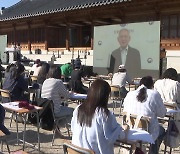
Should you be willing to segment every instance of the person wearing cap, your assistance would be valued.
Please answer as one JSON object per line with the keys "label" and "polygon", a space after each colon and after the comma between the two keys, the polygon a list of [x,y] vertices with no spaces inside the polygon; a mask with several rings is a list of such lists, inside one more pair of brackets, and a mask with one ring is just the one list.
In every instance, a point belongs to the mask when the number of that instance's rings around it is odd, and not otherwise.
{"label": "person wearing cap", "polygon": [[73,91],[79,93],[86,94],[88,90],[88,87],[84,86],[81,80],[81,79],[83,76],[83,71],[81,69],[81,61],[79,60],[75,60],[74,65],[74,69],[71,74],[70,87],[72,90]]}
{"label": "person wearing cap", "polygon": [[119,34],[117,39],[120,46],[120,47],[113,51],[111,55],[110,62],[109,73],[115,73],[116,69],[119,65],[125,65],[125,66],[128,71],[131,78],[138,77],[139,72],[141,69],[141,61],[140,54],[138,50],[129,46],[129,43],[131,39],[129,30],[124,28],[119,31]]}
{"label": "person wearing cap", "polygon": [[64,82],[68,82],[70,80],[69,77],[70,75],[71,77],[72,69],[73,71],[71,63],[67,63],[65,64],[60,67],[61,71],[61,74]]}
{"label": "person wearing cap", "polygon": [[129,84],[133,83],[133,82],[128,75],[124,65],[120,65],[117,73],[114,74],[112,80],[112,85],[116,85],[120,87],[120,94],[122,98],[126,98],[124,97],[126,96],[128,92],[125,87],[127,81]]}

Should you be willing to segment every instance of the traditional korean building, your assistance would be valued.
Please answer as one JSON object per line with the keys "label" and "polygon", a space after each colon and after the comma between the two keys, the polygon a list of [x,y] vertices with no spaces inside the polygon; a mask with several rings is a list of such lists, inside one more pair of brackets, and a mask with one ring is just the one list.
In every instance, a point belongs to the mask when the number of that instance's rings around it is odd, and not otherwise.
{"label": "traditional korean building", "polygon": [[20,43],[23,51],[24,50],[30,51],[38,48],[46,51],[56,50],[62,51],[65,49],[93,49],[93,30],[94,26],[129,23],[150,21],[159,20],[161,21],[161,47],[167,50],[179,50],[180,46],[180,0],[105,0],[21,0],[20,2],[8,8],[1,8],[0,15],[0,35],[6,34],[8,37],[8,46],[14,42],[15,44]]}

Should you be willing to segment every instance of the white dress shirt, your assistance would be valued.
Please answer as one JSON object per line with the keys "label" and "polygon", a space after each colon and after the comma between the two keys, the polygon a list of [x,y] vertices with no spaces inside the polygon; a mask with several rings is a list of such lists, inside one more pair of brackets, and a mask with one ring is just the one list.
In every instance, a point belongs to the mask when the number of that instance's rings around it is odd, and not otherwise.
{"label": "white dress shirt", "polygon": [[127,81],[129,83],[133,82],[132,81],[129,77],[127,73],[128,72],[118,72],[114,74],[112,80],[112,85],[118,85],[119,87],[123,87],[124,86],[125,88],[126,82]]}
{"label": "white dress shirt", "polygon": [[164,105],[160,95],[157,91],[150,89],[146,89],[147,91],[147,98],[144,102],[140,102],[137,100],[137,96],[141,88],[145,86],[141,85],[138,89],[134,91],[130,91],[127,95],[124,100],[124,109],[123,111],[128,113],[143,116],[147,116],[151,118],[149,125],[149,132],[152,136],[155,142],[159,134],[159,125],[157,117],[164,117],[166,113],[166,109]]}
{"label": "white dress shirt", "polygon": [[128,45],[125,49],[121,49],[120,47],[121,58],[122,64],[125,65],[126,61],[127,54],[128,50]]}
{"label": "white dress shirt", "polygon": [[120,138],[123,139],[125,136],[121,126],[118,124],[113,113],[109,111],[109,117],[106,117],[106,116],[103,110],[101,108],[98,112],[97,108],[96,110],[92,120],[92,124],[91,127],[83,126],[82,128],[77,120],[78,112],[79,105],[74,111],[71,123],[71,129],[73,134],[72,137],[72,143],[78,146],[89,149],[93,150],[95,153],[96,154],[113,154],[114,152],[113,147],[114,149],[114,144],[116,140],[119,136],[120,134]]}
{"label": "white dress shirt", "polygon": [[159,79],[161,80],[157,80],[154,85],[154,89],[158,91],[160,93],[161,97],[163,100],[163,102],[174,102],[178,103],[179,108],[180,106],[180,83],[177,81],[170,79]]}

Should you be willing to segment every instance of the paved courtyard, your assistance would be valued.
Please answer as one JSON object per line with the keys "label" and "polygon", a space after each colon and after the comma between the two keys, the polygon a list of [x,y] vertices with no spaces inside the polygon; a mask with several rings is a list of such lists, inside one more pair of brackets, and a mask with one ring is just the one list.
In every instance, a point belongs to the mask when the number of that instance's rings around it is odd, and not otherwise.
{"label": "paved courtyard", "polygon": [[[59,154],[63,154],[63,148],[62,146],[64,139],[62,139],[57,135],[53,146],[51,145],[52,139],[52,131],[48,131],[41,129],[40,130],[41,153],[54,154],[58,153]],[[10,119],[9,117],[10,115],[7,111],[5,122],[5,124],[10,130],[12,132],[8,139],[10,147],[11,152],[16,151],[22,149],[22,144],[21,142],[18,146],[16,140],[16,126],[14,121],[13,121],[11,129],[9,125],[10,123]],[[35,144],[37,147],[37,131],[36,133],[37,128],[34,126],[30,124],[27,124],[26,141]],[[38,151],[30,146],[26,144],[26,146],[25,151],[29,153],[38,153]],[[121,153],[119,154],[125,154],[129,152],[119,150],[119,147],[115,147],[114,149],[115,153],[114,151],[115,154]],[[122,118],[120,117],[119,119],[119,110],[118,107],[115,111],[115,114],[118,122],[121,123]],[[23,130],[23,124],[21,123],[19,123],[19,134],[20,138],[22,138]],[[69,141],[70,139],[67,133],[66,128],[61,128],[62,131],[64,136],[66,136]],[[174,149],[172,153],[174,154],[178,154],[180,153],[180,149],[178,148],[176,149]],[[164,145],[162,144],[161,148],[159,153],[162,154],[164,149]],[[3,148],[3,153],[8,153],[5,144]],[[74,103],[73,104],[69,104],[69,106],[74,108],[75,107],[78,105]],[[112,103],[109,103],[109,109],[112,110]]]}

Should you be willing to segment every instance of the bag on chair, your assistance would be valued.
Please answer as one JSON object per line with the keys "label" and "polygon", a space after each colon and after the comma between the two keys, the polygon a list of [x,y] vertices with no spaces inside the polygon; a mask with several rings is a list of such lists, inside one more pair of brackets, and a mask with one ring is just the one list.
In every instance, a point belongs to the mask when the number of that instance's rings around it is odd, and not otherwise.
{"label": "bag on chair", "polygon": [[[42,98],[37,99],[34,103],[33,101],[33,105],[37,105],[38,106],[43,107],[43,109],[39,111],[40,126],[42,129],[49,130],[49,131],[53,130],[54,124],[54,120],[52,111],[50,106],[51,100],[46,99]],[[32,124],[36,124],[37,122],[37,115],[33,113],[30,113],[28,117],[28,121],[32,123]]]}
{"label": "bag on chair", "polygon": [[169,132],[166,137],[167,137],[165,140],[165,144],[170,147],[172,148],[176,148],[179,147],[180,139],[180,121],[171,120],[169,126],[169,130],[168,130]]}

